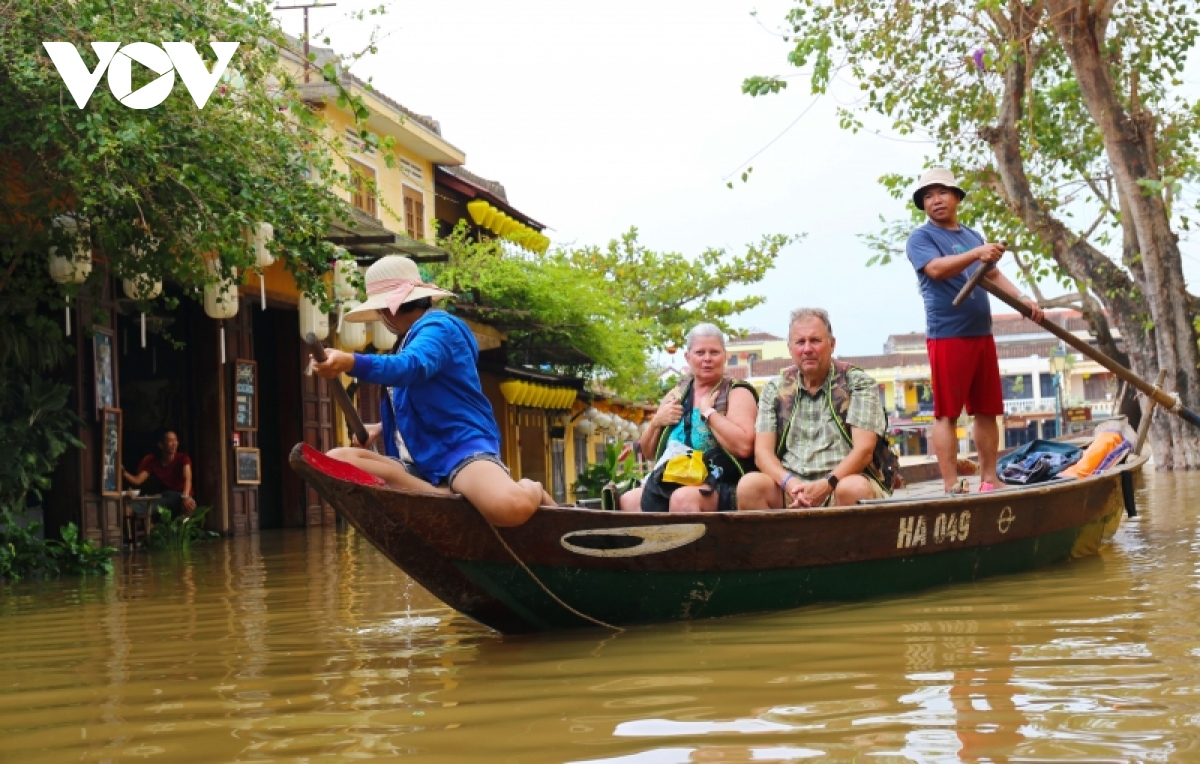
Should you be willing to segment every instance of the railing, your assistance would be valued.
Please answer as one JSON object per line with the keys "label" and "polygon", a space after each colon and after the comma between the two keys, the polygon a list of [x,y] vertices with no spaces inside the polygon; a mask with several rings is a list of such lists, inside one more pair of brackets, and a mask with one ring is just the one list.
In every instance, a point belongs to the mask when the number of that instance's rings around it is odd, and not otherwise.
{"label": "railing", "polygon": [[1053,411],[1054,407],[1054,403],[1053,399],[1045,399],[1041,400],[1031,399],[1017,399],[1015,400],[1004,400],[1004,406],[1005,414],[1019,414],[1036,412]]}

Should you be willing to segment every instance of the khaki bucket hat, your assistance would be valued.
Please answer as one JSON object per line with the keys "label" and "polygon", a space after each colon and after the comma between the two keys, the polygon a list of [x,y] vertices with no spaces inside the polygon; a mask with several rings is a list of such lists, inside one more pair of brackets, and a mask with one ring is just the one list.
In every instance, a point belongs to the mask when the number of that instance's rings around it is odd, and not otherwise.
{"label": "khaki bucket hat", "polygon": [[409,258],[396,255],[388,255],[378,260],[369,267],[365,275],[365,285],[367,300],[346,313],[343,317],[343,321],[363,323],[381,320],[379,311],[386,309],[394,314],[402,304],[430,297],[435,300],[455,296],[452,292],[440,288],[435,285],[423,282],[417,265]]}
{"label": "khaki bucket hat", "polygon": [[966,193],[958,184],[954,175],[950,170],[943,168],[931,168],[922,175],[912,193],[912,198],[915,206],[920,210],[924,211],[923,192],[931,186],[942,186],[954,190],[958,195],[960,201],[965,198]]}

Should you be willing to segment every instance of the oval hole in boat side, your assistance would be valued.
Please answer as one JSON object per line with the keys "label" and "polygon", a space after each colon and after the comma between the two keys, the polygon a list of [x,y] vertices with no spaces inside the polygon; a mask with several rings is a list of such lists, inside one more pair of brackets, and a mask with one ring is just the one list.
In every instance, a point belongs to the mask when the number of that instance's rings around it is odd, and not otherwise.
{"label": "oval hole in boat side", "polygon": [[565,549],[583,555],[603,557],[632,557],[663,552],[689,544],[703,536],[706,531],[706,525],[698,523],[685,523],[654,526],[642,526],[574,531],[561,536],[560,543]]}
{"label": "oval hole in boat side", "polygon": [[573,545],[588,549],[601,550],[628,549],[639,546],[645,543],[644,539],[636,536],[621,534],[597,534],[593,535],[578,534],[574,535],[568,535],[563,538],[565,544],[568,540]]}

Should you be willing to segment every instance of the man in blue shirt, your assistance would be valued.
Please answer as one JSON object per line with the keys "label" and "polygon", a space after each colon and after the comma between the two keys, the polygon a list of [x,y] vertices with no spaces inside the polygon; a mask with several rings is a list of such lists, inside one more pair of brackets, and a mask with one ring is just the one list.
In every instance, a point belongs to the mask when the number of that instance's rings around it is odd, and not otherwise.
{"label": "man in blue shirt", "polygon": [[[318,376],[331,378],[343,373],[385,386],[380,424],[367,426],[369,441],[358,448],[331,449],[330,456],[349,462],[387,481],[393,487],[446,494],[461,493],[494,526],[516,526],[526,521],[541,504],[555,504],[539,483],[526,479],[514,482],[499,457],[500,434],[490,403],[483,394],[477,368],[479,348],[469,328],[459,319],[433,307],[433,300],[453,294],[423,282],[416,264],[406,257],[386,256],[371,266],[366,273],[367,301],[347,312],[341,320],[355,322],[383,321],[393,333],[403,338],[399,351],[388,355],[371,355],[328,350],[326,361],[312,365]],[[385,456],[365,450],[382,438]],[[411,455],[411,465],[405,464],[404,453]]]}
{"label": "man in blue shirt", "polygon": [[[982,236],[958,221],[958,207],[966,194],[949,170],[934,167],[922,176],[912,196],[915,206],[926,213],[929,221],[915,230],[907,240],[907,255],[917,273],[927,315],[927,342],[934,402],[933,446],[947,493],[957,491],[957,420],[964,407],[974,419],[974,437],[981,468],[980,492],[988,491],[1000,484],[996,471],[999,436],[998,418],[1004,414],[1002,389],[992,328],[989,296],[978,288],[957,308],[951,303],[979,266],[998,263],[1005,250],[1005,244],[985,242]],[[1037,322],[1042,320],[1042,310],[995,267],[985,276],[1006,292],[1029,305]]]}

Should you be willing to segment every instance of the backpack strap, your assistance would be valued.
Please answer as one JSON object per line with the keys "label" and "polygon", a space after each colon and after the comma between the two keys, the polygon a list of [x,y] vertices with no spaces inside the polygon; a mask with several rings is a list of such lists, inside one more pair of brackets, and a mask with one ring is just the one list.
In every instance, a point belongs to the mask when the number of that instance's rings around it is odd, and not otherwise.
{"label": "backpack strap", "polygon": [[785,445],[788,434],[791,428],[795,410],[795,402],[799,389],[800,379],[799,370],[795,365],[781,371],[779,384],[774,404],[774,409],[776,421],[776,455],[781,458],[786,450]]}

